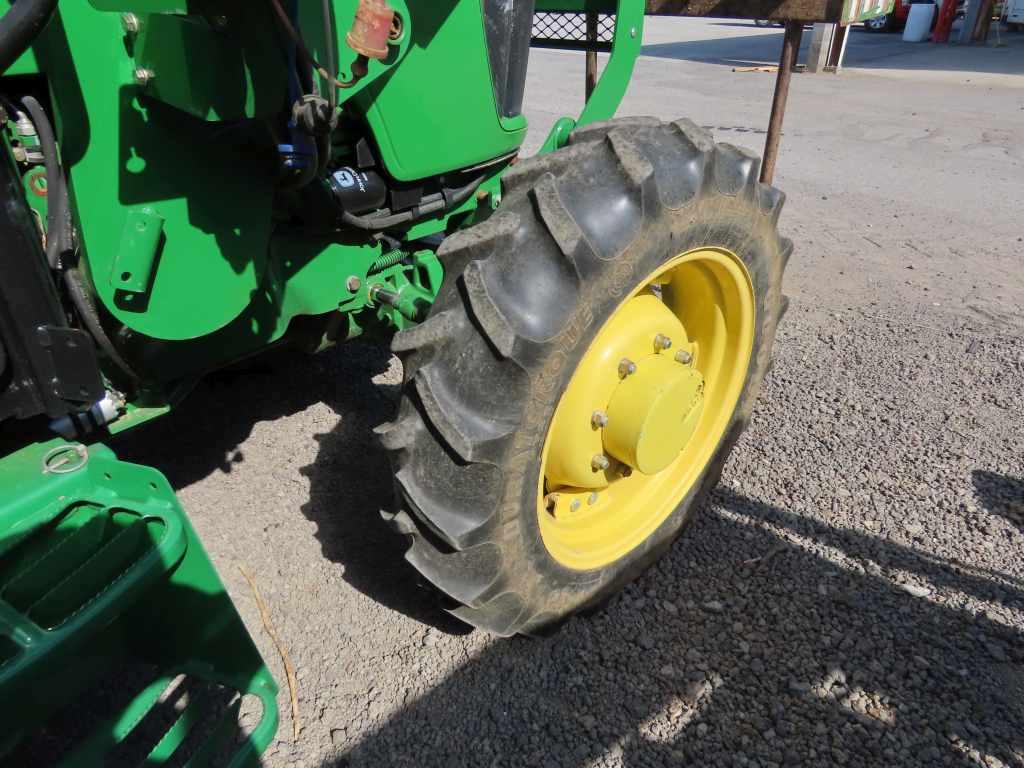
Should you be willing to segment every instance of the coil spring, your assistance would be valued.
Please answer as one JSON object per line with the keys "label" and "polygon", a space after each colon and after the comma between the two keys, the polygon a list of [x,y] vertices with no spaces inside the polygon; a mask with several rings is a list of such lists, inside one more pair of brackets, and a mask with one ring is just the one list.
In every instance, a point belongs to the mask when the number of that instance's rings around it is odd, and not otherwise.
{"label": "coil spring", "polygon": [[399,264],[405,259],[405,253],[399,250],[397,250],[383,254],[372,263],[367,274],[374,274]]}

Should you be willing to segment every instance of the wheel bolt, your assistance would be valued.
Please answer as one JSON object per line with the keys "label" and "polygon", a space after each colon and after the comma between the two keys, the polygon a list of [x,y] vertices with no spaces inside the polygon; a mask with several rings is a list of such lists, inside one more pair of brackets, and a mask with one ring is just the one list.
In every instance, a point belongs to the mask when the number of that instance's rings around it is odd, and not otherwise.
{"label": "wheel bolt", "polygon": [[148,85],[156,75],[152,69],[142,68],[137,68],[134,72],[134,79],[137,85],[144,86]]}
{"label": "wheel bolt", "polygon": [[655,336],[654,344],[656,351],[668,350],[672,345],[672,339],[665,335],[660,333]]}
{"label": "wheel bolt", "polygon": [[674,359],[678,362],[682,364],[687,365],[691,363],[693,358],[691,353],[685,350],[680,350],[675,354]]}
{"label": "wheel bolt", "polygon": [[606,413],[599,410],[593,412],[591,420],[592,427],[596,429],[606,427],[608,423],[608,418]]}
{"label": "wheel bolt", "polygon": [[609,459],[604,454],[597,454],[592,459],[591,465],[594,472],[608,470],[610,464]]}
{"label": "wheel bolt", "polygon": [[121,17],[122,28],[127,33],[131,35],[137,34],[140,29],[140,21],[138,16],[133,13],[124,13]]}
{"label": "wheel bolt", "polygon": [[623,358],[619,363],[618,368],[618,373],[620,378],[624,378],[635,373],[636,371],[636,364],[627,358]]}

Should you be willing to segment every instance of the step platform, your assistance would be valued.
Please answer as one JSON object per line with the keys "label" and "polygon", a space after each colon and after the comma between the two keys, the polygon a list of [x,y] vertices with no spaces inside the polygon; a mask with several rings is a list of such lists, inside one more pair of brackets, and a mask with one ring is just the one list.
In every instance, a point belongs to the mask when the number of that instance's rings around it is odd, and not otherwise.
{"label": "step platform", "polygon": [[122,462],[104,445],[85,446],[58,440],[30,445],[0,460],[0,764],[78,766],[255,766],[277,728],[276,686],[167,480],[154,468]]}

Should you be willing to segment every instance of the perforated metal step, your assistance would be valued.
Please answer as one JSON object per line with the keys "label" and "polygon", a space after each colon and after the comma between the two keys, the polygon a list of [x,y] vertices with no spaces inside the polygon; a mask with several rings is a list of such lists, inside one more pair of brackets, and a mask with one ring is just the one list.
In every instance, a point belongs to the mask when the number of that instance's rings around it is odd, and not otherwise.
{"label": "perforated metal step", "polygon": [[[85,447],[56,442],[31,446],[0,460],[0,720],[5,726],[0,742],[0,761],[13,760],[15,764],[190,766],[254,765],[276,729],[275,685],[166,480],[155,469],[121,462],[104,446]],[[126,667],[147,669],[146,675],[123,678]],[[239,718],[244,708],[250,726],[243,732]],[[68,738],[54,739],[55,728]]]}

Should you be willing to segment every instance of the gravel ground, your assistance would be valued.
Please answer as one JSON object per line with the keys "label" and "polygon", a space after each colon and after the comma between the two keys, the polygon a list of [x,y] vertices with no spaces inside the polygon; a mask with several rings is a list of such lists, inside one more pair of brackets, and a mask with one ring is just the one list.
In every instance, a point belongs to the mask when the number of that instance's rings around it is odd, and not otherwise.
{"label": "gravel ground", "polygon": [[[301,737],[293,744],[287,699],[281,697],[282,729],[265,758],[266,766],[416,766],[895,765],[1024,766],[1024,326],[1019,199],[1024,135],[1020,79],[982,89],[855,72],[840,78],[798,78],[778,182],[790,195],[781,228],[797,242],[787,285],[793,299],[754,421],[697,521],[664,560],[599,613],[574,619],[548,640],[498,640],[464,627],[439,609],[401,557],[403,546],[377,518],[391,491],[387,463],[370,430],[391,417],[402,372],[387,351],[356,343],[310,359],[284,353],[211,379],[176,413],[119,446],[123,456],[160,466],[174,483],[278,681],[285,677],[237,564],[252,569],[298,670]],[[643,58],[625,113],[698,113],[665,105],[706,95],[718,138],[758,147],[767,110],[768,79],[700,61]],[[553,53],[536,61],[533,82],[560,78],[567,56]],[[540,121],[556,110],[557,93],[534,109]],[[666,39],[680,30],[654,27]]]}

